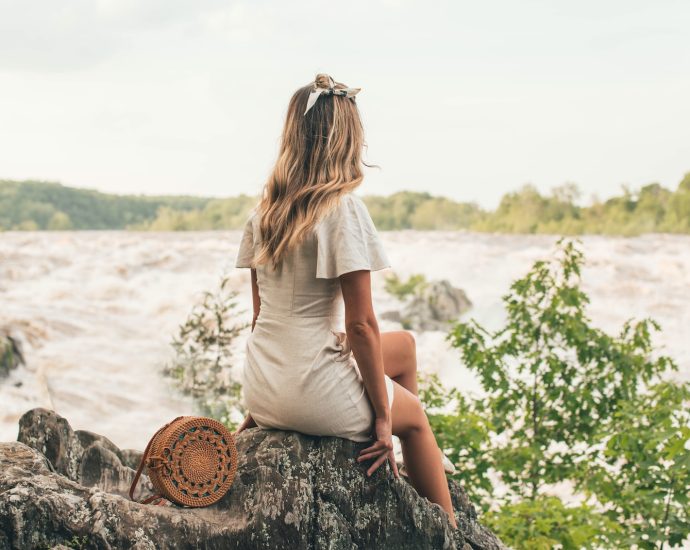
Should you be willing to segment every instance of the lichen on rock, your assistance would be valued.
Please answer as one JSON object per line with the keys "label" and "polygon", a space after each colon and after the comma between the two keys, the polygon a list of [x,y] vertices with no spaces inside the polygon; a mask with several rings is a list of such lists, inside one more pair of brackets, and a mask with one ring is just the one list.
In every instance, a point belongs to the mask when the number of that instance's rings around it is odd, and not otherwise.
{"label": "lichen on rock", "polygon": [[[74,432],[65,419],[47,409],[32,409],[21,418],[18,442],[0,443],[0,548],[50,548],[60,544],[73,547],[76,539],[80,548],[191,549],[400,549],[492,550],[505,548],[496,537],[478,522],[476,513],[463,490],[453,480],[449,482],[459,528],[453,529],[441,507],[420,496],[404,477],[396,480],[386,465],[369,477],[365,475],[365,465],[356,462],[357,452],[367,444],[339,438],[310,436],[294,432],[253,428],[237,435],[238,469],[233,485],[220,501],[206,508],[142,505],[124,496],[134,475],[130,453],[124,453],[105,437],[89,432]],[[146,478],[138,497],[150,494],[151,487]]]}

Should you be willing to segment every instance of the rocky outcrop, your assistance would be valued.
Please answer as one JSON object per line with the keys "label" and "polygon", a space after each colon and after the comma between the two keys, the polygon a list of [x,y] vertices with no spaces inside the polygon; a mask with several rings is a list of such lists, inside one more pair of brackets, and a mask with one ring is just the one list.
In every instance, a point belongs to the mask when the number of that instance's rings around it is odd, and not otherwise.
{"label": "rocky outcrop", "polygon": [[416,291],[400,311],[388,311],[381,314],[382,319],[400,322],[404,328],[417,331],[438,330],[448,330],[450,322],[455,321],[473,306],[463,289],[453,287],[448,280],[439,280],[425,283]]}
{"label": "rocky outcrop", "polygon": [[[365,465],[355,462],[356,453],[367,444],[336,438],[306,436],[295,432],[250,429],[237,436],[239,463],[235,482],[220,502],[205,508],[190,509],[174,506],[141,505],[124,497],[135,472],[123,460],[133,464],[137,455],[121,451],[103,436],[72,430],[66,420],[46,409],[32,409],[21,418],[18,442],[0,443],[0,548],[50,548],[60,544],[75,548],[191,549],[406,549],[503,549],[499,540],[479,524],[473,507],[457,483],[449,482],[459,527],[453,530],[440,507],[419,496],[405,478],[395,479],[387,467],[382,467],[369,478],[365,475]],[[147,479],[138,497],[151,493]]]}
{"label": "rocky outcrop", "polygon": [[[96,486],[107,492],[126,496],[134,474],[133,468],[138,466],[142,453],[131,449],[121,450],[107,438],[89,431],[72,429],[67,420],[54,412],[43,408],[36,408],[25,413],[19,420],[19,431],[17,440],[41,452],[47,459],[57,473],[88,487]],[[145,478],[144,486],[149,482]]]}

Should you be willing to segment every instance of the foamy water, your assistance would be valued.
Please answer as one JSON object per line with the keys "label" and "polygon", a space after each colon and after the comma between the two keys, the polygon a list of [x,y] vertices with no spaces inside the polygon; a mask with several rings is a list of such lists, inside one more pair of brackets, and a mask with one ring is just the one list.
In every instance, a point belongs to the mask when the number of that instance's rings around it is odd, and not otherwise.
{"label": "foamy water", "polygon": [[[0,233],[0,326],[8,327],[24,341],[27,364],[0,382],[0,441],[16,440],[18,417],[31,407],[42,406],[58,410],[76,429],[86,429],[106,435],[120,447],[142,449],[155,429],[177,415],[195,413],[190,399],[179,395],[158,372],[171,353],[170,339],[202,292],[215,289],[222,273],[229,270],[232,286],[241,292],[239,321],[251,320],[250,278],[248,269],[233,269],[240,231],[188,233],[84,232]],[[651,235],[635,238],[585,237],[583,241],[587,264],[583,273],[583,287],[592,300],[588,312],[594,323],[608,331],[617,331],[626,318],[652,317],[661,323],[663,330],[655,339],[680,365],[679,379],[690,380],[690,236]],[[504,319],[501,299],[514,279],[523,275],[535,260],[551,254],[556,238],[547,236],[515,236],[442,232],[397,231],[380,233],[394,267],[373,273],[374,303],[377,314],[399,306],[383,289],[383,278],[393,270],[402,278],[421,272],[430,279],[444,278],[465,290],[475,306],[468,315],[495,329]],[[439,373],[444,382],[471,392],[478,388],[473,375],[460,364],[458,352],[450,348],[442,332],[416,333],[420,369]],[[396,323],[379,320],[381,331],[400,329]],[[245,333],[237,345],[236,363],[241,363]]]}

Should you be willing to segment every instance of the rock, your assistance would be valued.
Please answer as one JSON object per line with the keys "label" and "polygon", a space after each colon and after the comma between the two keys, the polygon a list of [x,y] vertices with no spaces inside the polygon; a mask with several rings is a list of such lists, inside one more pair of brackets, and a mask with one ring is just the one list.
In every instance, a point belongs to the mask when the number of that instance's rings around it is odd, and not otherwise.
{"label": "rock", "polygon": [[74,480],[78,480],[79,464],[84,451],[80,441],[66,419],[47,409],[41,408],[34,408],[23,414],[19,421],[19,430],[17,440],[39,451],[45,456],[56,472]]}
{"label": "rock", "polygon": [[[504,549],[500,541],[477,521],[476,513],[463,490],[454,481],[449,481],[459,528],[453,531],[440,507],[419,496],[405,478],[395,479],[386,465],[368,479],[364,465],[354,461],[359,450],[368,444],[338,438],[309,436],[294,432],[253,428],[236,436],[239,460],[235,482],[220,501],[209,507],[192,509],[175,506],[142,505],[120,495],[134,472],[100,436],[87,438],[75,434],[64,419],[46,409],[35,409],[22,416],[24,442],[0,443],[0,548],[26,548],[62,546],[85,548],[184,549],[397,549]],[[50,434],[38,438],[38,432],[47,428]],[[45,449],[58,464],[53,464],[41,449]]]}
{"label": "rock", "polygon": [[[118,447],[107,438],[98,434],[84,430],[77,430],[73,433],[77,438],[83,449],[87,448],[91,445],[98,442],[102,445],[102,447],[114,453],[120,457],[122,453]],[[41,414],[44,416],[58,416],[53,412],[45,409],[41,409]],[[29,422],[25,429],[25,434],[30,433],[32,426]],[[20,430],[18,440],[22,441],[23,435]],[[20,420],[20,427],[21,425],[21,418]]]}
{"label": "rock", "polygon": [[129,449],[121,450],[107,438],[101,435],[85,430],[73,430],[67,421],[53,411],[42,408],[35,408],[26,412],[19,420],[19,431],[17,440],[26,444],[42,452],[55,467],[58,472],[78,482],[78,478],[81,457],[90,446],[97,444],[103,449],[115,454],[123,465],[136,469],[140,462],[143,452]]}
{"label": "rock", "polygon": [[[74,431],[65,419],[53,411],[43,408],[35,408],[26,412],[19,420],[19,431],[17,440],[39,451],[46,456],[56,472],[87,487],[96,486],[109,493],[127,496],[135,472],[133,468],[138,467],[142,453],[134,451],[140,459],[131,467],[133,455],[131,451],[127,452],[121,450],[107,438],[89,431],[81,430]],[[151,485],[146,476],[142,475],[141,487],[134,497],[141,499],[144,495],[151,494]]]}
{"label": "rock", "polygon": [[[107,448],[100,442],[95,442],[87,448],[81,458],[79,471],[78,482],[86,487],[97,487],[106,492],[128,497],[128,492],[134,477],[135,471],[123,464],[117,455]],[[138,490],[134,495],[139,501],[146,495],[151,494],[151,487],[146,478],[142,484],[140,480]],[[146,488],[144,495],[141,487]]]}
{"label": "rock", "polygon": [[5,377],[9,374],[10,370],[14,369],[21,365],[25,364],[24,358],[22,352],[20,342],[16,339],[8,334],[4,331],[0,331],[0,378]]}
{"label": "rock", "polygon": [[448,330],[450,322],[455,321],[472,307],[472,303],[463,290],[452,286],[448,280],[426,282],[413,296],[400,312],[390,311],[382,314],[382,318],[399,321],[405,328],[418,331],[435,330]]}
{"label": "rock", "polygon": [[123,465],[136,470],[140,463],[143,455],[143,451],[136,450],[132,449],[122,449],[120,455],[121,460]]}
{"label": "rock", "polygon": [[380,319],[386,320],[403,324],[403,319],[399,310],[390,310],[388,311],[382,312],[379,316]]}

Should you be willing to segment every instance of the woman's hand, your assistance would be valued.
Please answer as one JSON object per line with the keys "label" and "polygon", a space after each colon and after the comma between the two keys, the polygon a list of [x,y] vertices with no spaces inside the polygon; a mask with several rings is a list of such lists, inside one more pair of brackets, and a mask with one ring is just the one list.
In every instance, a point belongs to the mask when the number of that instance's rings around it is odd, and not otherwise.
{"label": "woman's hand", "polygon": [[376,438],[376,442],[369,447],[362,450],[356,462],[377,458],[367,471],[367,476],[369,476],[382,464],[388,459],[395,478],[399,478],[398,468],[396,463],[393,449],[392,432],[392,423],[390,417],[384,418],[376,417],[374,429]]}

